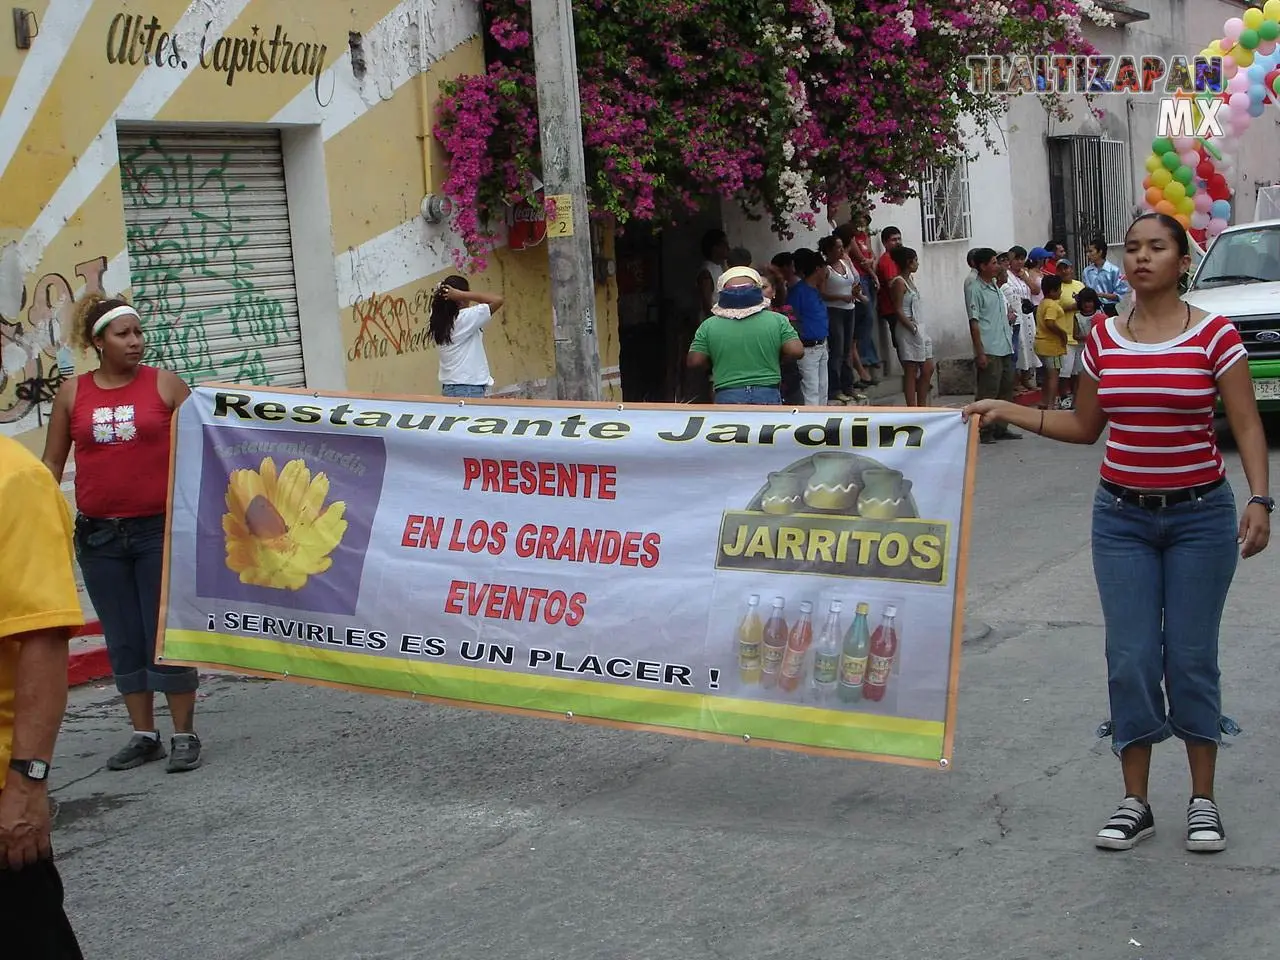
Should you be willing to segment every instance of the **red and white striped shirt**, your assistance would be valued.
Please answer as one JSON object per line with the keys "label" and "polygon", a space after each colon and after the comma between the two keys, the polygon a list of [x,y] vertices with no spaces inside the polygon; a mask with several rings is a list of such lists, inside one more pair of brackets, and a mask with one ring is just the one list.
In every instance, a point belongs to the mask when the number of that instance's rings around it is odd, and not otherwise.
{"label": "red and white striped shirt", "polygon": [[1172,490],[1209,484],[1225,476],[1225,467],[1212,430],[1218,378],[1231,366],[1246,358],[1246,350],[1235,327],[1223,316],[1210,317],[1172,340],[1156,344],[1135,343],[1120,335],[1120,321],[1114,317],[1093,326],[1083,353],[1084,370],[1098,382],[1098,402],[1111,424],[1100,474],[1104,480],[1130,488]]}

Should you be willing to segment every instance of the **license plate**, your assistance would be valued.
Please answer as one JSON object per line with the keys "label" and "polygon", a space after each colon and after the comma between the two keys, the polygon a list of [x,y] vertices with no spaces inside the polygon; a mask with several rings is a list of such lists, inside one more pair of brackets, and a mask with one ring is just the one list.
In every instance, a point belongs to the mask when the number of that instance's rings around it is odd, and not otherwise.
{"label": "license plate", "polygon": [[1267,400],[1280,399],[1280,379],[1265,379],[1261,380],[1255,380],[1253,384],[1256,399]]}

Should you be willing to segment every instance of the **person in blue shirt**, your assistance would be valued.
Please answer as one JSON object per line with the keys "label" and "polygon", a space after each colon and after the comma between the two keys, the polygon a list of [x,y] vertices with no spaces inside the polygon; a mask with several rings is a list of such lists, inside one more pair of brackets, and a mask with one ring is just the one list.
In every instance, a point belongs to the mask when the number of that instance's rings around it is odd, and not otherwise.
{"label": "person in blue shirt", "polygon": [[1082,278],[1086,286],[1096,291],[1104,311],[1110,316],[1116,316],[1118,312],[1118,305],[1130,292],[1130,288],[1117,265],[1107,260],[1108,247],[1103,236],[1097,236],[1086,246],[1086,255],[1088,262],[1083,271]]}
{"label": "person in blue shirt", "polygon": [[802,393],[805,406],[819,406],[827,404],[829,379],[828,370],[828,346],[829,322],[826,305],[820,292],[826,281],[828,266],[822,257],[813,250],[802,248],[794,253],[795,270],[800,280],[789,292],[787,302],[798,321],[800,337],[804,348],[804,354],[799,360]]}

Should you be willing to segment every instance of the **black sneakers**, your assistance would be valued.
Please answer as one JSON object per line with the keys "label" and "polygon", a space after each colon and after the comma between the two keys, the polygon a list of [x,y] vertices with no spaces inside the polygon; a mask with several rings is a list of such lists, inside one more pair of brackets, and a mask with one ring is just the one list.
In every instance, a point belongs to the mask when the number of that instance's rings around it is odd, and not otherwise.
{"label": "black sneakers", "polygon": [[1149,804],[1134,796],[1126,796],[1112,816],[1098,833],[1095,839],[1095,844],[1098,848],[1114,850],[1130,850],[1138,843],[1154,835],[1155,831],[1153,815]]}
{"label": "black sneakers", "polygon": [[126,745],[109,758],[107,766],[109,770],[118,771],[132,769],[147,763],[162,759],[166,756],[166,751],[159,737],[150,737],[135,733]]}
{"label": "black sneakers", "polygon": [[168,773],[184,772],[196,769],[201,765],[201,741],[195,733],[180,733],[174,735],[171,740],[171,753],[166,769]]}
{"label": "black sneakers", "polygon": [[1217,852],[1226,849],[1226,838],[1220,815],[1215,802],[1210,798],[1194,796],[1190,801],[1187,814],[1187,829],[1186,850],[1194,852]]}

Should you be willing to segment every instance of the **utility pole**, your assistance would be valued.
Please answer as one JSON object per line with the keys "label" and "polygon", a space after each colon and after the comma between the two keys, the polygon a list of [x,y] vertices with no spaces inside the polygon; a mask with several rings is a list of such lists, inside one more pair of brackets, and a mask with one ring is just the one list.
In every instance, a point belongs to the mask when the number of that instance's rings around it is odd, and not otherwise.
{"label": "utility pole", "polygon": [[554,217],[547,216],[547,241],[552,297],[556,364],[556,397],[561,400],[597,401],[601,399],[600,361],[595,310],[595,287],[587,199],[577,63],[571,0],[531,0],[534,54],[540,124],[542,174],[547,202],[556,206]]}

